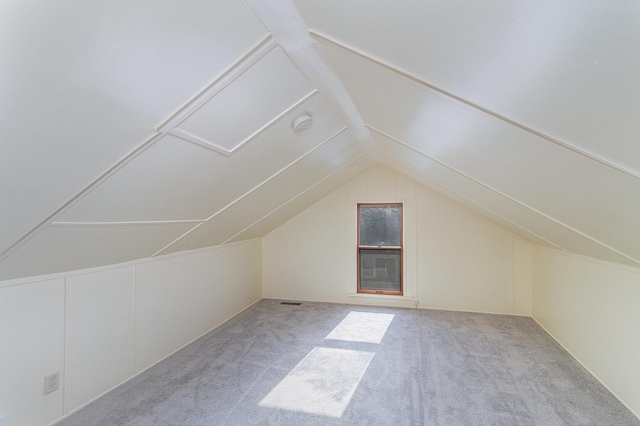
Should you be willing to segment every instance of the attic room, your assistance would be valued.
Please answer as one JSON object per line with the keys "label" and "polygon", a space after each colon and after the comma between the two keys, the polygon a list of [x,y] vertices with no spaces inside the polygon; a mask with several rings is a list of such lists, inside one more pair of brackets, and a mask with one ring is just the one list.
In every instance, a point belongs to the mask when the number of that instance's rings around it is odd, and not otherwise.
{"label": "attic room", "polygon": [[53,2],[8,0],[0,3],[0,197],[0,426],[90,425],[289,424],[640,424],[640,80],[640,3],[619,0],[550,2],[406,0],[392,2],[283,0]]}

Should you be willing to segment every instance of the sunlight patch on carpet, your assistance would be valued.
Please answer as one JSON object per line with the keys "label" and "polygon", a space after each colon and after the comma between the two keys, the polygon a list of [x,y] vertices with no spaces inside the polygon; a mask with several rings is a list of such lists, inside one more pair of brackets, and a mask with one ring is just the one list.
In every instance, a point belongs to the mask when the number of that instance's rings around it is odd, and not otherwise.
{"label": "sunlight patch on carpet", "polygon": [[342,416],[371,361],[375,353],[361,351],[320,347],[316,347],[261,401],[258,406],[282,409],[338,418]]}
{"label": "sunlight patch on carpet", "polygon": [[394,316],[393,314],[388,314],[361,312],[351,311],[326,337],[326,339],[338,340],[356,342],[375,343],[379,344],[384,336]]}

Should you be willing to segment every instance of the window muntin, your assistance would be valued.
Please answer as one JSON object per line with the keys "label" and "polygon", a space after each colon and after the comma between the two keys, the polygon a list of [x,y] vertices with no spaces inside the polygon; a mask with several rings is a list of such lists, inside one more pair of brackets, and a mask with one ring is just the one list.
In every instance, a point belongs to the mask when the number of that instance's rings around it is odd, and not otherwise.
{"label": "window muntin", "polygon": [[403,295],[402,268],[402,242],[403,238],[402,221],[402,203],[386,204],[358,204],[358,292],[365,293]]}

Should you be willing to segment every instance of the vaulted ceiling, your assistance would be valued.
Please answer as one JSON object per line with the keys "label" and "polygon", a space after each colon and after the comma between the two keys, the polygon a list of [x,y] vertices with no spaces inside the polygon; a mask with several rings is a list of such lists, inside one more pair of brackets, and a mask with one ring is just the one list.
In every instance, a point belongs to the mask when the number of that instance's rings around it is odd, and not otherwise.
{"label": "vaulted ceiling", "polygon": [[[640,3],[591,0],[551,2],[407,0],[374,3],[362,0],[276,0],[45,2],[6,1],[0,3],[0,280],[99,266],[262,236],[374,164],[386,164],[435,189],[535,243],[614,262],[640,267]],[[313,116],[313,127],[296,133],[290,124],[303,113]]]}

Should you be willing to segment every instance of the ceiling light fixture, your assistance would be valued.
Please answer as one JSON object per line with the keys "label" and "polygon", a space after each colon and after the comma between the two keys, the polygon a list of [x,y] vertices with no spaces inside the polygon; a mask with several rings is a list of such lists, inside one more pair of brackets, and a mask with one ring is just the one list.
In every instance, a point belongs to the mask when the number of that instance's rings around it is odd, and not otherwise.
{"label": "ceiling light fixture", "polygon": [[292,126],[293,130],[297,132],[300,131],[310,128],[313,122],[313,121],[312,117],[308,114],[303,114],[295,119],[292,124]]}

